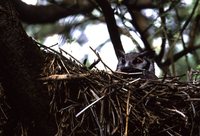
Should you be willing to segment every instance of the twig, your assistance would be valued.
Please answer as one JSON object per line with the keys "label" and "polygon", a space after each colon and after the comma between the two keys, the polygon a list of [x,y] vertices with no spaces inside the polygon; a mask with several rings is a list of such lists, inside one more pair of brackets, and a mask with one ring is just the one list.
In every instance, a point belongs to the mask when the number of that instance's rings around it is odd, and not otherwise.
{"label": "twig", "polygon": [[192,12],[188,18],[185,22],[180,32],[181,35],[190,22],[198,6],[199,0],[196,0],[196,2],[192,11]]}
{"label": "twig", "polygon": [[100,56],[95,50],[90,47],[91,50],[95,53],[98,58],[106,68],[108,68],[113,74],[113,70],[106,65],[102,60]]}
{"label": "twig", "polygon": [[128,128],[129,116],[130,112],[129,105],[130,95],[130,91],[129,89],[128,93],[126,107],[126,120],[125,129],[124,136],[128,136]]}
{"label": "twig", "polygon": [[64,80],[79,79],[84,78],[90,75],[89,73],[85,74],[80,74],[76,75],[72,74],[57,74],[51,75],[47,77],[43,77],[38,79],[39,80],[45,81],[56,80]]}
{"label": "twig", "polygon": [[[102,130],[99,120],[99,118],[97,116],[97,114],[95,110],[91,107],[90,108],[90,109],[98,126],[99,127],[100,135],[101,136],[103,136],[103,130],[102,132],[103,128]],[[89,102],[87,97],[85,93],[84,95],[85,99],[88,105]]]}
{"label": "twig", "polygon": [[93,105],[105,97],[106,96],[101,96],[101,97],[93,102],[87,106],[82,110],[78,113],[77,113],[75,117],[78,117],[79,116],[85,111]]}
{"label": "twig", "polygon": [[88,68],[88,69],[92,70],[90,69],[94,68],[100,61],[99,57],[98,60],[92,63]]}
{"label": "twig", "polygon": [[68,55],[78,63],[82,66],[84,67],[82,63],[74,57],[72,55],[61,48],[59,48],[59,49]]}

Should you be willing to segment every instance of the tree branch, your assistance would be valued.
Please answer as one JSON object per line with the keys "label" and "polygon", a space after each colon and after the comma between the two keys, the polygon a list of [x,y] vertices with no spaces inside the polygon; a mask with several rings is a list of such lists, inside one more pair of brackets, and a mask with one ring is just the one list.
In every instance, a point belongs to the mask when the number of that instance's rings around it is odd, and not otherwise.
{"label": "tree branch", "polygon": [[[173,61],[175,62],[179,59],[185,55],[194,51],[198,49],[200,49],[200,45],[196,46],[192,47],[194,48],[187,48],[184,50],[180,51],[180,52],[175,54],[173,58],[174,58]],[[165,62],[160,65],[161,68],[168,67],[170,64],[171,66],[171,60],[169,57]]]}
{"label": "tree branch", "polygon": [[39,24],[46,23],[52,23],[62,18],[69,16],[69,15],[82,14],[91,12],[94,8],[94,6],[91,6],[81,9],[77,7],[64,8],[57,5],[50,5],[42,6],[44,5],[38,6],[29,5],[25,3],[20,0],[13,0],[14,3],[16,8],[19,13],[19,18],[23,21],[30,24],[36,24],[41,23]]}
{"label": "tree branch", "polygon": [[[147,42],[147,38],[141,28],[136,20],[137,20],[137,16],[135,16],[135,15],[132,10],[132,9],[128,3],[124,2],[124,3],[126,6],[128,10],[129,14],[130,14],[132,19],[131,22],[134,28],[137,30],[141,37],[141,39],[143,42],[146,49],[146,50],[151,51],[152,51],[151,47],[148,41]],[[144,27],[143,29],[145,29]]]}
{"label": "tree branch", "polygon": [[166,37],[167,33],[166,20],[164,14],[164,10],[162,6],[160,9],[159,7],[159,12],[161,20],[161,25],[162,23],[161,27],[163,28],[162,31],[162,35],[161,33],[162,39],[161,49],[157,57],[156,58],[156,62],[159,63],[160,63],[163,57],[165,52],[166,41],[167,35]]}
{"label": "tree branch", "polygon": [[110,36],[112,42],[117,58],[121,57],[123,51],[124,54],[124,50],[120,39],[120,35],[118,29],[115,18],[114,17],[114,13],[111,7],[111,6],[107,0],[96,0],[97,4],[98,3],[101,8],[104,15],[107,26]]}
{"label": "tree branch", "polygon": [[191,21],[192,17],[193,17],[196,10],[198,6],[199,0],[196,0],[196,2],[192,11],[192,12],[188,18],[185,22],[181,30],[180,31],[181,35],[183,32]]}

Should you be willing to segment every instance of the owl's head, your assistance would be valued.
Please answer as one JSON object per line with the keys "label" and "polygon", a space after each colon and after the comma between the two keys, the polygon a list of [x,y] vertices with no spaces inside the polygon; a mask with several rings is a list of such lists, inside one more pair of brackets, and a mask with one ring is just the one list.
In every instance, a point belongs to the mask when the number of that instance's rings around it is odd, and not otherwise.
{"label": "owl's head", "polygon": [[123,56],[119,58],[117,67],[116,71],[131,73],[135,72],[148,71],[152,73],[155,73],[154,67],[154,63],[152,59],[150,58],[146,52],[139,53],[135,52],[130,52],[132,53],[128,53],[121,55]]}

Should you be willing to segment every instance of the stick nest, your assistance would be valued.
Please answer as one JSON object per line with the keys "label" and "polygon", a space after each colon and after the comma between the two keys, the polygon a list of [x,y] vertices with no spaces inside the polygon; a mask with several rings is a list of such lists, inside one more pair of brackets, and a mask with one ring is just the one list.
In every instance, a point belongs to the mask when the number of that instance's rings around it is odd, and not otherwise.
{"label": "stick nest", "polygon": [[130,77],[123,78],[123,75],[113,72],[100,71],[97,69],[89,70],[80,64],[75,60],[69,59],[62,54],[64,53],[45,53],[46,59],[45,66],[43,70],[43,74],[40,79],[48,89],[49,94],[51,98],[50,105],[50,112],[55,115],[58,130],[57,135],[61,136],[78,135],[98,135],[102,136],[111,135],[121,136],[125,135],[148,135],[152,136],[163,135],[172,135],[176,136],[183,135],[196,135],[200,133],[199,127],[200,102],[200,82],[194,77],[198,77],[199,73],[197,71],[188,73],[190,82],[181,82],[176,78],[166,79],[148,80]]}

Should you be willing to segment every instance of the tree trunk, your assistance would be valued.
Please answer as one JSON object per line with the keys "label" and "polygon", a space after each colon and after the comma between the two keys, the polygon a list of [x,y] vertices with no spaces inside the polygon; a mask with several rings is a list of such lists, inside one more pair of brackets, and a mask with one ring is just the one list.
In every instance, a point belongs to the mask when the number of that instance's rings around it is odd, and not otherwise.
{"label": "tree trunk", "polygon": [[14,135],[17,126],[21,123],[22,125],[27,127],[27,131],[28,135],[46,136],[55,135],[55,123],[52,116],[49,113],[49,100],[48,93],[42,85],[37,79],[40,75],[43,63],[43,58],[39,48],[33,41],[32,39],[28,37],[23,28],[19,19],[18,19],[16,11],[12,2],[12,0],[1,0],[0,3],[0,66],[0,79],[5,90],[6,96],[8,102],[11,107],[8,117],[9,117],[8,122],[4,130],[5,135],[9,135],[10,136]]}

